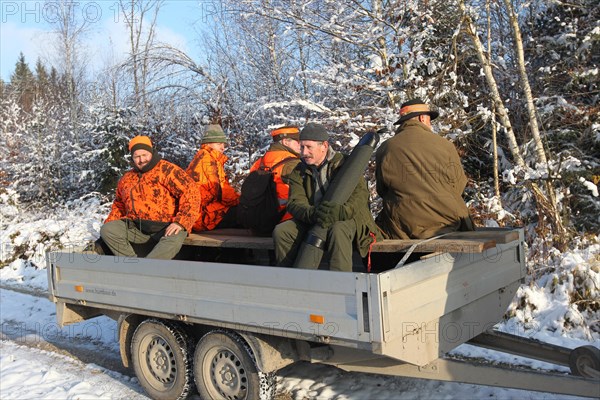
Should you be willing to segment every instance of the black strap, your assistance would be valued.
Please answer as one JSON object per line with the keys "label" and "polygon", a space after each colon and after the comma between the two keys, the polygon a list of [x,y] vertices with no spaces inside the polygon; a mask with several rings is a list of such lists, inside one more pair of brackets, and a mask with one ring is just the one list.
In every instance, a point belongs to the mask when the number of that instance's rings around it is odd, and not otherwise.
{"label": "black strap", "polygon": [[314,234],[309,232],[308,236],[305,238],[304,242],[307,244],[323,250],[325,247],[325,241],[320,238]]}

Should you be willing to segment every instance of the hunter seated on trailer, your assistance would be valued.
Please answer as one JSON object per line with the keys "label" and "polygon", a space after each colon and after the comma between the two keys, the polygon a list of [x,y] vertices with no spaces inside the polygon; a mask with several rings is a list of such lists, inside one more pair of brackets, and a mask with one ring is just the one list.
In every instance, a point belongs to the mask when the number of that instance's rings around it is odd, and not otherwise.
{"label": "hunter seated on trailer", "polygon": [[[461,196],[466,180],[457,152],[452,144],[432,133],[430,120],[439,114],[417,99],[401,105],[401,117],[395,124],[401,124],[396,136],[383,143],[377,153],[377,189],[383,200],[384,208],[377,218],[388,237],[394,239],[425,239],[441,233],[457,230],[472,230],[473,226]],[[368,193],[365,181],[361,178],[346,204],[335,204],[322,200],[331,181],[346,158],[331,149],[328,140],[329,136],[324,127],[318,124],[308,124],[302,131],[300,138],[302,144],[300,164],[288,175],[291,188],[287,216],[295,217],[279,225],[273,235],[277,266],[293,266],[299,247],[308,229],[315,224],[329,229],[326,248],[329,256],[329,266],[331,270],[352,271],[352,257],[353,241],[361,256],[365,257],[374,238],[381,243],[381,232],[374,223],[368,207]],[[188,168],[188,174],[199,168],[203,161],[211,161],[213,157],[207,157],[205,147],[222,146],[211,150],[220,156],[221,168],[226,159],[222,153],[226,137],[220,126],[210,125],[203,139],[203,146]],[[450,192],[453,200],[457,197],[461,202],[442,201],[438,206],[438,210],[418,218],[416,229],[401,229],[406,226],[413,227],[397,221],[402,218],[415,220],[415,210],[407,210],[416,204],[423,207],[423,201],[406,201],[421,198],[416,194],[429,193],[426,197],[436,199],[432,191]],[[416,160],[409,157],[412,145],[428,140],[427,150],[439,146],[440,154],[431,154],[428,150]],[[440,157],[453,161],[444,167],[445,181],[436,175],[428,181],[422,173],[432,171]],[[214,213],[202,212],[196,221],[196,225],[203,223],[209,214],[213,226],[203,226],[203,230],[226,227],[218,223]],[[154,150],[148,138],[148,149],[139,146],[131,151],[142,153]],[[393,174],[398,167],[408,168],[415,173]],[[216,214],[221,218],[229,213],[227,207],[221,207]],[[450,214],[460,216],[442,221],[435,216]],[[418,185],[402,179],[417,174]],[[284,130],[279,129],[272,132],[275,139]],[[227,185],[237,201],[237,194],[227,181]],[[389,211],[401,208],[406,211],[400,214]],[[416,192],[409,195],[398,195],[412,190]],[[213,191],[202,189],[203,196]],[[215,174],[216,178],[225,177],[224,173]],[[411,159],[414,164],[411,168],[406,166]]]}
{"label": "hunter seated on trailer", "polygon": [[328,228],[326,250],[329,256],[329,269],[339,271],[351,271],[353,243],[355,244],[362,257],[366,256],[370,245],[379,233],[369,209],[369,195],[365,179],[361,178],[347,202],[343,204],[321,201],[330,183],[344,162],[345,156],[333,150],[328,142],[329,136],[322,124],[308,123],[300,133],[301,161],[289,176],[290,191],[287,209],[293,218],[276,225],[273,236],[277,266],[293,266],[301,243],[311,226],[318,223],[324,228]]}
{"label": "hunter seated on trailer", "polygon": [[462,197],[467,181],[457,150],[452,143],[434,133],[431,128],[431,121],[439,116],[438,111],[432,110],[421,99],[414,99],[401,105],[400,117],[395,124],[399,126],[394,136],[381,144],[376,153],[376,184],[377,192],[383,200],[383,208],[376,220],[389,239],[425,239],[457,230],[466,231],[474,230],[473,223]]}
{"label": "hunter seated on trailer", "polygon": [[225,133],[219,124],[208,125],[202,138],[201,147],[192,160],[186,170],[193,180],[195,186],[201,195],[201,203],[199,207],[199,216],[193,225],[193,231],[204,231],[219,228],[234,228],[238,226],[236,218],[236,209],[239,202],[239,194],[231,185],[223,165],[229,160],[224,153],[227,141]]}
{"label": "hunter seated on trailer", "polygon": [[300,161],[299,156],[300,149],[299,136],[299,128],[295,126],[282,126],[271,131],[272,143],[266,153],[252,164],[248,175],[243,182],[237,216],[239,224],[246,228],[251,229],[254,234],[261,236],[271,236],[274,228],[278,223],[293,218],[286,210],[289,194],[288,177]]}
{"label": "hunter seated on trailer", "polygon": [[[129,143],[128,147],[132,157],[132,170],[128,171],[119,181],[111,210],[100,232],[102,240],[114,255],[129,257],[143,257],[159,259],[172,259],[179,251],[198,216],[200,205],[200,195],[191,178],[179,167],[162,159],[153,147],[151,140],[146,136],[135,136]],[[132,244],[141,245],[134,250]],[[96,244],[98,248],[103,246],[101,242]],[[107,253],[103,249],[100,253]]]}

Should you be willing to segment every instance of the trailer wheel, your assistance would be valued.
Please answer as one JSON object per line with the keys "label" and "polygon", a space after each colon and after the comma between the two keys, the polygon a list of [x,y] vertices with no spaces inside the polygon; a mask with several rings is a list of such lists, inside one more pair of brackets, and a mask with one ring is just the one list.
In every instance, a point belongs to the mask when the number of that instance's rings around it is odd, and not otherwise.
{"label": "trailer wheel", "polygon": [[201,338],[197,346],[194,357],[194,379],[201,398],[214,400],[229,399],[243,399],[248,400],[269,399],[273,398],[275,387],[274,374],[265,374],[258,371],[255,360],[251,350],[242,338],[234,334],[224,331],[211,331]]}
{"label": "trailer wheel", "polygon": [[580,376],[596,378],[600,377],[600,349],[590,345],[587,345],[576,348],[572,350],[569,356],[569,365],[572,373]]}
{"label": "trailer wheel", "polygon": [[144,321],[138,326],[133,335],[131,346],[132,362],[135,373],[141,385],[150,397],[157,400],[163,400],[186,399],[193,389],[193,379],[188,338],[184,331],[174,324],[153,319]]}

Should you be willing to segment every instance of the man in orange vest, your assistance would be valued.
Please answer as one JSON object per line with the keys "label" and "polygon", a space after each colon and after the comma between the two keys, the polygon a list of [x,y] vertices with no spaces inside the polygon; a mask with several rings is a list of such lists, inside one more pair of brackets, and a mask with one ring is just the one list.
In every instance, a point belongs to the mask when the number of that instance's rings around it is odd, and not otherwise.
{"label": "man in orange vest", "polygon": [[[279,204],[279,210],[282,211],[286,208],[288,199],[289,189],[287,178],[300,161],[299,127],[293,126],[284,126],[272,130],[271,134],[273,142],[263,157],[259,158],[251,167],[250,172],[257,170],[262,166],[268,168],[273,172]],[[291,214],[286,212],[280,221],[284,221],[292,218]]]}
{"label": "man in orange vest", "polygon": [[224,153],[227,138],[221,126],[216,124],[208,126],[203,136],[200,149],[193,158],[186,171],[196,183],[201,196],[200,216],[192,227],[193,231],[201,231],[212,230],[216,228],[228,228],[237,227],[235,207],[239,204],[239,194],[231,185],[224,169],[224,165],[228,158]]}

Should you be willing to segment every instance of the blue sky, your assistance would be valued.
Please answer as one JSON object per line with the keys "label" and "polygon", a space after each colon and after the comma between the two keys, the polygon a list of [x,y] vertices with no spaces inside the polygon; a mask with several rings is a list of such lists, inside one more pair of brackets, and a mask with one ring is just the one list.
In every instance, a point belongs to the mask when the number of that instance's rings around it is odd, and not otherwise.
{"label": "blue sky", "polygon": [[[46,1],[0,0],[0,76],[3,80],[8,81],[21,51],[24,55],[32,71],[39,56],[46,65],[53,64],[56,59],[51,32],[53,28],[50,22],[56,17],[53,7],[58,1]],[[76,17],[85,18],[89,23],[89,29],[83,41],[85,58],[88,62],[88,69],[97,70],[114,58],[120,59],[126,50],[128,45],[122,17],[119,13],[119,0],[67,0],[73,3]],[[167,0],[160,10],[157,27],[158,40],[176,46],[194,58],[201,54],[197,31],[202,28],[203,22],[213,11],[219,0]]]}

